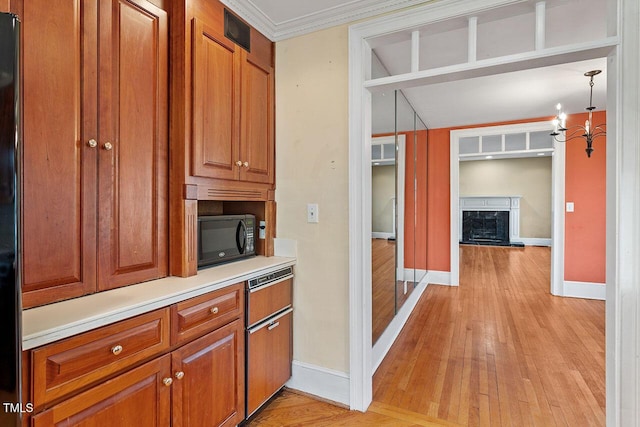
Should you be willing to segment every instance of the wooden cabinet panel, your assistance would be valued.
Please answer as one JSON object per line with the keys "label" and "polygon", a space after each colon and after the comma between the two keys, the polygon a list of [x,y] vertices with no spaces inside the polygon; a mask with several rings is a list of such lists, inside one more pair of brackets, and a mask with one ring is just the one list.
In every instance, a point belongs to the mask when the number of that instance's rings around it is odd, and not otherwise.
{"label": "wooden cabinet panel", "polygon": [[22,176],[23,188],[23,301],[26,308],[116,287],[166,276],[168,267],[168,20],[166,12],[145,0],[30,0],[21,2],[23,27],[24,149]]}
{"label": "wooden cabinet panel", "polygon": [[244,419],[244,347],[243,326],[241,320],[237,320],[180,348],[172,353],[172,367],[174,378],[182,377],[174,381],[172,426],[176,427],[183,426],[197,427],[204,426],[234,426]]}
{"label": "wooden cabinet panel", "polygon": [[261,327],[249,331],[247,339],[247,378],[250,379],[247,392],[247,415],[251,414],[256,410],[278,390],[282,387],[291,376],[292,350],[292,311],[289,311]]}
{"label": "wooden cabinet panel", "polygon": [[36,349],[32,353],[33,391],[33,402],[36,408],[113,374],[143,360],[169,349],[169,308],[149,313],[88,332]]}
{"label": "wooden cabinet panel", "polygon": [[24,1],[22,17],[23,89],[23,111],[24,115],[22,201],[23,273],[24,308],[94,292],[96,285],[96,149],[86,145],[90,139],[97,139],[96,88],[97,57],[93,48],[97,40],[92,29],[98,25],[95,4],[78,0]]}
{"label": "wooden cabinet panel", "polygon": [[100,1],[100,45],[101,71],[99,77],[100,98],[99,201],[100,222],[99,227],[99,290],[106,289],[165,276],[167,271],[167,246],[168,232],[167,217],[168,165],[167,161],[168,131],[168,25],[166,13],[149,2],[141,0]]}
{"label": "wooden cabinet panel", "polygon": [[193,53],[192,64],[193,76],[193,155],[192,160],[193,174],[197,176],[227,179],[237,179],[239,167],[236,163],[239,159],[237,125],[239,116],[238,107],[238,93],[239,61],[237,57],[235,45],[198,19],[194,18],[192,35]]}
{"label": "wooden cabinet panel", "polygon": [[274,95],[273,91],[274,83],[274,77],[273,68],[269,66],[262,66],[251,61],[246,53],[243,53],[241,104],[242,108],[241,121],[241,134],[240,157],[246,163],[241,169],[241,180],[264,183],[274,183],[275,157],[274,130]]}
{"label": "wooden cabinet panel", "polygon": [[248,326],[254,325],[275,313],[292,305],[293,301],[292,293],[293,285],[293,279],[288,279],[281,282],[260,287],[250,290],[249,302],[249,306],[246,312]]}
{"label": "wooden cabinet panel", "polygon": [[170,355],[165,355],[65,401],[33,417],[33,427],[62,426],[76,426],[97,427],[114,425],[123,426],[170,426],[171,389],[162,382],[166,378],[170,378]]}
{"label": "wooden cabinet panel", "polygon": [[172,317],[172,344],[176,344],[186,342],[215,329],[236,318],[240,317],[244,308],[244,283],[240,283],[173,305],[171,309]]}

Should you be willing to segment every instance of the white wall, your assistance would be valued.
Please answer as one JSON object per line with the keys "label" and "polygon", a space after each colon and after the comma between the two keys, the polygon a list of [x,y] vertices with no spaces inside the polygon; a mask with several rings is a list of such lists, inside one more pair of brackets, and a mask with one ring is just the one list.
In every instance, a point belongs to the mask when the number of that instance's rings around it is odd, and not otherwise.
{"label": "white wall", "polygon": [[[297,240],[298,256],[294,294],[294,360],[342,372],[349,372],[349,352],[348,183],[348,26],[340,26],[276,43],[276,166],[277,237]],[[319,203],[319,224],[309,224],[306,221],[306,203]]]}

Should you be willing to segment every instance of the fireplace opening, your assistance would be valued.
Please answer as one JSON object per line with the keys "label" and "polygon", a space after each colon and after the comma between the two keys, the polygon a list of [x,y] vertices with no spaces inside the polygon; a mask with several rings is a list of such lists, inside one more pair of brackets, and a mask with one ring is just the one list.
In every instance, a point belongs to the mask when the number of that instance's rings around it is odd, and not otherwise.
{"label": "fireplace opening", "polygon": [[462,236],[461,243],[470,244],[501,245],[510,246],[509,225],[509,211],[462,211]]}

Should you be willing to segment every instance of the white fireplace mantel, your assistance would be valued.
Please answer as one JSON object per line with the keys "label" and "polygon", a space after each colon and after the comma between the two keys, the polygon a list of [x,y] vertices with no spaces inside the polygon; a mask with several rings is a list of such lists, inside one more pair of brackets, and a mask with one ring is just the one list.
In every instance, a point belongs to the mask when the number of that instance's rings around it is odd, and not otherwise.
{"label": "white fireplace mantel", "polygon": [[519,223],[520,201],[522,196],[518,195],[510,196],[461,196],[459,199],[459,242],[462,238],[463,216],[463,211],[509,211],[509,231],[510,243],[518,243],[520,239],[519,232]]}

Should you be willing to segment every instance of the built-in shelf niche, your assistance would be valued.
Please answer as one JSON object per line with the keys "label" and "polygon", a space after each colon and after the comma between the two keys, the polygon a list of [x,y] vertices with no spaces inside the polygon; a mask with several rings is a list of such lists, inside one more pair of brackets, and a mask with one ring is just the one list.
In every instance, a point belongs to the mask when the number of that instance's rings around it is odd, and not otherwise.
{"label": "built-in shelf niche", "polygon": [[[275,228],[276,214],[275,202],[269,201],[229,201],[207,200],[198,200],[198,216],[241,214],[253,214],[256,218],[256,226],[259,226],[261,221],[265,221],[265,239],[256,238],[256,254],[267,256],[274,256],[273,240],[276,232]],[[256,230],[256,237],[260,234]]]}

